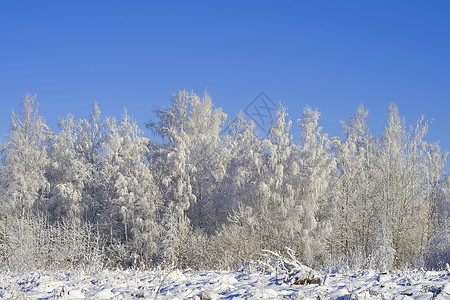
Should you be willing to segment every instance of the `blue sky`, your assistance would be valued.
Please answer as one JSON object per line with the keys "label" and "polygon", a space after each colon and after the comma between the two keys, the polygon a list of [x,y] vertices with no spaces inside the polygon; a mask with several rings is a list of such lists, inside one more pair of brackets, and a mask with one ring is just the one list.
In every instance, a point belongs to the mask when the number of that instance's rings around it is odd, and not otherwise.
{"label": "blue sky", "polygon": [[368,124],[373,135],[381,134],[389,102],[395,102],[409,125],[421,114],[433,120],[427,140],[439,141],[443,150],[450,151],[450,60],[450,1],[166,1],[157,3],[149,1],[38,1],[1,0],[0,5],[0,132],[3,142],[8,131],[11,110],[20,111],[20,100],[28,93],[37,94],[40,110],[48,125],[56,127],[57,119],[71,113],[78,119],[89,115],[93,102],[97,101],[104,115],[120,116],[124,105],[149,137],[142,124],[154,117],[152,109],[168,105],[171,95],[181,89],[192,90],[200,94],[205,90],[213,97],[214,103],[231,116],[243,109],[263,90],[274,102],[287,106],[290,117],[295,120],[301,116],[302,107],[308,105],[321,111],[321,125],[330,136],[341,135],[339,120],[347,120],[360,102],[370,110]]}

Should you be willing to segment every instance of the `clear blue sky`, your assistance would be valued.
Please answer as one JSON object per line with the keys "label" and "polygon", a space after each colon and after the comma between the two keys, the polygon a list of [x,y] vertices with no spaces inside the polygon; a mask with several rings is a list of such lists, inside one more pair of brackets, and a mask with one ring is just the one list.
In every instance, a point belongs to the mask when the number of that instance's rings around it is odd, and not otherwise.
{"label": "clear blue sky", "polygon": [[156,3],[149,1],[38,1],[1,0],[0,5],[0,132],[3,142],[8,131],[11,109],[18,111],[20,102],[27,92],[37,94],[41,113],[49,126],[56,127],[57,118],[72,113],[79,119],[88,115],[94,101],[98,102],[104,114],[119,117],[124,105],[149,137],[142,124],[154,117],[152,109],[169,104],[171,95],[181,89],[193,90],[200,94],[206,89],[216,104],[233,116],[263,91],[275,101],[286,105],[291,118],[297,120],[305,104],[318,109],[322,112],[321,124],[330,136],[341,135],[339,120],[347,120],[360,102],[370,110],[368,124],[373,135],[380,134],[384,125],[388,103],[392,101],[398,105],[400,113],[410,125],[421,113],[433,121],[427,140],[439,142],[444,151],[450,150],[450,1],[196,1],[163,1]]}

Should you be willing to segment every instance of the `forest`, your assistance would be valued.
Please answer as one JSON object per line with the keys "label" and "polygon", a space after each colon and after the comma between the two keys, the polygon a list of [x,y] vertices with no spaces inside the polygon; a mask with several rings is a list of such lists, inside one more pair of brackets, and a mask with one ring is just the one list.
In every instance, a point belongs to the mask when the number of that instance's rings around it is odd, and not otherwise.
{"label": "forest", "polygon": [[[436,143],[425,141],[429,123],[422,115],[413,126],[407,126],[392,102],[387,109],[386,123],[381,136],[370,136],[366,121],[369,111],[360,104],[346,121],[341,123],[344,138],[330,137],[319,126],[320,111],[305,107],[295,126],[300,127],[300,137],[294,141],[291,130],[293,126],[285,108],[280,107],[266,138],[258,135],[254,123],[241,115],[232,123],[223,111],[215,106],[208,95],[198,96],[192,92],[180,91],[167,107],[159,108],[144,129],[140,129],[125,109],[120,119],[102,116],[96,102],[86,119],[75,120],[71,115],[61,119],[56,130],[47,126],[39,112],[35,96],[25,96],[20,114],[12,113],[10,130],[1,148],[0,183],[0,269],[16,271],[37,269],[68,270],[80,268],[103,269],[149,269],[163,265],[175,268],[231,270],[256,257],[263,249],[281,253],[288,247],[300,262],[314,268],[341,266],[353,268],[393,269],[408,266],[429,269],[441,269],[450,261],[450,178],[444,171],[446,156]],[[152,139],[145,138],[143,130],[154,135]]]}

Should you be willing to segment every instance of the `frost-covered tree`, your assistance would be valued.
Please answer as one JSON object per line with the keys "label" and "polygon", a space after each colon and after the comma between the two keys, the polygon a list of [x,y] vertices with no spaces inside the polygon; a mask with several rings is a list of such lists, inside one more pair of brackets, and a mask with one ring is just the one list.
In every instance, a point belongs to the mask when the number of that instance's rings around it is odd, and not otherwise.
{"label": "frost-covered tree", "polygon": [[404,121],[398,114],[398,109],[392,102],[388,109],[388,116],[382,137],[383,151],[379,159],[382,174],[381,191],[381,197],[379,203],[379,210],[380,212],[377,232],[383,236],[379,239],[381,249],[388,249],[381,255],[387,258],[393,256],[397,257],[400,249],[399,241],[394,238],[399,236],[401,228],[397,218],[404,208],[402,204],[403,189],[402,180],[403,171],[406,165],[406,152],[407,138]]}
{"label": "frost-covered tree", "polygon": [[26,268],[56,266],[73,268],[84,264],[150,267],[160,263],[174,264],[178,267],[209,268],[234,268],[263,249],[281,251],[287,246],[295,250],[301,262],[320,267],[327,262],[344,263],[351,266],[385,269],[410,264],[441,268],[449,259],[449,178],[442,173],[446,158],[437,144],[424,141],[429,123],[421,116],[414,126],[407,127],[394,104],[389,105],[386,125],[381,136],[371,137],[366,122],[368,111],[360,104],[348,122],[341,122],[345,138],[328,138],[319,127],[319,111],[308,108],[303,109],[298,143],[294,142],[286,109],[280,108],[266,139],[257,135],[253,121],[244,121],[242,114],[221,133],[226,116],[206,94],[201,98],[193,93],[181,92],[173,96],[170,106],[157,110],[157,121],[146,125],[158,135],[152,140],[147,139],[125,110],[120,120],[110,117],[100,118],[100,110],[95,102],[88,119],[76,120],[71,116],[60,120],[58,133],[50,132],[39,115],[34,97],[25,97],[21,114],[11,116],[11,130],[6,143],[1,147],[0,190],[2,224],[0,232],[0,264],[13,268],[15,261]]}
{"label": "frost-covered tree", "polygon": [[49,157],[50,161],[46,176],[50,184],[49,202],[49,212],[51,219],[60,220],[67,218],[78,223],[81,221],[81,200],[86,174],[86,165],[82,162],[77,154],[76,147],[77,133],[79,129],[80,123],[74,120],[72,115],[68,115],[67,118],[59,120],[59,134],[55,134],[49,146]]}
{"label": "frost-covered tree", "polygon": [[446,266],[446,264],[450,264],[450,186],[450,178],[448,172],[442,179],[436,191],[436,201],[434,202],[431,219],[432,225],[430,244],[428,244],[426,259],[427,266],[433,268],[442,268]]}
{"label": "frost-covered tree", "polygon": [[318,122],[320,113],[316,110],[307,107],[303,110],[302,119],[298,120],[301,129],[300,138],[298,149],[295,154],[299,169],[298,175],[296,177],[298,186],[296,210],[296,216],[297,228],[295,229],[298,234],[296,249],[300,255],[300,259],[308,264],[322,264],[327,254],[326,247],[326,240],[331,232],[330,221],[328,213],[330,202],[329,186],[336,169],[336,161],[330,150],[331,146],[331,142],[326,135],[321,133],[322,128],[318,126]]}
{"label": "frost-covered tree", "polygon": [[189,163],[192,168],[190,172],[192,191],[195,196],[195,204],[193,202],[188,215],[194,228],[199,228],[208,233],[212,233],[221,226],[226,217],[221,212],[221,203],[215,200],[217,195],[216,191],[225,175],[227,161],[223,142],[220,133],[223,125],[226,119],[226,115],[219,109],[213,107],[212,99],[205,93],[202,99],[195,95],[191,95],[189,102],[189,113],[186,123],[186,145],[188,149],[188,159]]}
{"label": "frost-covered tree", "polygon": [[218,233],[218,247],[224,247],[223,258],[237,266],[236,263],[242,263],[252,253],[267,246],[268,241],[264,233],[270,221],[260,214],[265,203],[262,198],[268,196],[260,189],[264,187],[262,179],[264,164],[263,156],[267,149],[267,144],[262,139],[255,135],[255,124],[244,120],[243,115],[239,114],[234,122],[228,128],[229,134],[225,137],[227,150],[230,158],[223,183],[221,199],[223,204],[228,210],[226,225]]}
{"label": "frost-covered tree", "polygon": [[159,174],[160,187],[164,201],[160,210],[162,218],[161,223],[163,227],[164,237],[162,237],[163,251],[166,256],[181,263],[183,259],[182,255],[190,229],[190,224],[196,228],[205,230],[213,227],[211,215],[212,191],[215,182],[222,179],[224,172],[224,168],[220,166],[220,158],[221,146],[219,133],[226,117],[219,109],[213,109],[211,100],[206,94],[201,100],[196,94],[185,92],[180,92],[172,98],[172,103],[169,107],[157,111],[158,122],[149,123],[148,127],[152,128],[164,142],[155,147],[152,156],[152,170]]}
{"label": "frost-covered tree", "polygon": [[296,201],[295,191],[297,184],[296,177],[299,171],[298,165],[294,158],[295,145],[292,140],[292,135],[290,131],[292,122],[287,119],[287,113],[285,108],[279,108],[276,119],[273,123],[269,132],[268,143],[268,155],[266,155],[264,175],[263,179],[267,187],[268,195],[268,202],[264,204],[267,217],[271,222],[267,224],[269,235],[268,240],[271,242],[268,249],[283,251],[281,245],[287,245],[292,247],[296,238],[293,226],[295,218],[293,212],[295,211]]}
{"label": "frost-covered tree", "polygon": [[45,200],[48,190],[48,182],[45,175],[48,162],[48,156],[46,144],[48,136],[50,132],[38,112],[38,106],[35,100],[35,96],[31,96],[27,95],[22,102],[23,109],[18,117],[14,112],[11,115],[11,121],[10,130],[4,152],[4,156],[0,170],[2,201],[2,214],[17,215],[23,219],[26,215],[31,213],[34,206],[39,204],[41,200]]}
{"label": "frost-covered tree", "polygon": [[378,215],[379,220],[387,216],[384,224],[388,228],[379,228],[377,232],[386,232],[389,237],[382,240],[391,243],[395,259],[394,263],[398,266],[410,262],[415,263],[425,250],[431,238],[432,223],[429,221],[431,217],[433,204],[435,200],[435,191],[441,176],[441,172],[446,158],[440,152],[439,147],[435,144],[430,144],[422,140],[428,131],[428,124],[421,116],[417,121],[415,126],[406,131],[404,121],[399,117],[397,107],[391,103],[389,107],[387,123],[382,136],[382,144],[383,148],[379,158],[381,177],[380,188],[380,202],[379,211],[384,213]]}
{"label": "frost-covered tree", "polygon": [[156,222],[156,213],[158,202],[157,190],[148,163],[149,154],[148,139],[141,136],[141,132],[134,121],[130,118],[125,108],[121,120],[117,125],[114,119],[108,120],[107,125],[104,156],[102,160],[102,167],[106,173],[110,174],[109,178],[112,191],[109,204],[109,213],[114,216],[114,234],[123,241],[132,245],[136,251],[148,261],[156,251],[155,239],[158,234],[158,226]]}
{"label": "frost-covered tree", "polygon": [[248,206],[255,206],[255,201],[253,192],[258,185],[263,175],[264,161],[263,157],[267,150],[267,143],[255,134],[255,125],[253,121],[248,122],[244,120],[243,115],[239,114],[235,122],[231,127],[226,146],[230,155],[230,161],[227,168],[225,182],[226,182],[225,195],[230,201],[229,203],[232,208],[236,208],[234,204],[242,204],[242,207]]}
{"label": "frost-covered tree", "polygon": [[[422,226],[422,231],[420,243],[422,252],[426,260],[429,256],[433,256],[431,248],[435,239],[442,234],[445,240],[446,230],[446,226],[441,226],[443,218],[449,220],[445,209],[442,210],[442,215],[440,210],[445,200],[445,192],[448,185],[448,175],[442,173],[446,161],[447,153],[442,154],[437,143],[428,143],[420,140],[422,161],[420,166],[421,172],[414,171],[413,175],[418,177],[421,182],[417,183],[423,199],[419,205],[420,209],[419,222]],[[419,139],[424,136],[419,132]],[[421,175],[417,176],[418,172]]]}
{"label": "frost-covered tree", "polygon": [[104,186],[108,181],[103,179],[100,172],[102,155],[104,148],[105,135],[102,123],[100,117],[101,112],[96,102],[95,102],[90,113],[89,118],[80,120],[80,124],[76,136],[75,146],[76,156],[84,166],[82,170],[83,186],[81,202],[83,218],[85,222],[97,224],[101,227],[108,227],[109,223],[105,218],[104,212],[107,208],[106,200],[104,197],[105,190]]}
{"label": "frost-covered tree", "polygon": [[[374,149],[377,145],[369,134],[366,122],[368,112],[363,105],[359,105],[348,122],[340,122],[345,135],[345,140],[335,140],[335,148],[338,164],[339,174],[337,182],[337,187],[334,192],[335,210],[334,214],[335,222],[339,229],[338,244],[340,248],[334,250],[335,254],[337,253],[345,258],[359,258],[363,259],[368,258],[371,252],[371,244],[374,233],[374,212],[377,183]],[[336,242],[335,238],[332,242]]]}

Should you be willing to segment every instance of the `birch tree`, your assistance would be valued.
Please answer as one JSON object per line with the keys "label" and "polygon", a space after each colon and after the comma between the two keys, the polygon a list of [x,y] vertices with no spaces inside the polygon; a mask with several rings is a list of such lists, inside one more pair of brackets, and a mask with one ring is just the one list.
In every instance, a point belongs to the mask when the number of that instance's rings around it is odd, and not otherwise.
{"label": "birch tree", "polygon": [[36,97],[27,95],[22,102],[23,107],[18,117],[14,112],[11,115],[11,123],[8,138],[0,171],[3,193],[2,211],[8,213],[19,216],[23,219],[32,212],[33,207],[46,198],[48,190],[48,182],[45,175],[48,162],[48,155],[46,146],[47,138],[50,133],[49,129],[45,124],[38,112],[38,106],[35,101]]}
{"label": "birch tree", "polygon": [[111,186],[113,186],[109,211],[115,218],[115,233],[121,241],[132,246],[139,255],[144,257],[144,261],[148,261],[156,251],[156,239],[158,231],[158,226],[156,222],[156,212],[158,204],[158,193],[148,164],[149,152],[147,138],[142,137],[137,125],[129,116],[125,108],[120,123],[116,124],[115,120],[108,120],[105,155],[103,161],[103,168],[110,174]]}
{"label": "birch tree", "polygon": [[159,122],[151,122],[146,125],[150,128],[162,139],[162,143],[154,144],[152,151],[152,171],[158,175],[158,183],[162,198],[164,201],[159,208],[161,230],[162,228],[160,255],[163,259],[182,265],[185,260],[184,255],[186,251],[187,240],[190,232],[190,223],[187,215],[187,211],[196,200],[196,195],[193,194],[193,189],[191,181],[191,173],[195,170],[189,159],[190,154],[187,120],[189,116],[189,108],[190,100],[192,95],[186,92],[181,92],[173,96],[171,106],[156,111]]}
{"label": "birch tree", "polygon": [[320,113],[316,110],[307,107],[303,110],[302,119],[297,120],[301,129],[299,147],[296,155],[300,171],[297,176],[299,192],[296,209],[298,224],[297,230],[298,234],[297,251],[304,262],[310,264],[314,262],[323,262],[326,252],[325,245],[331,229],[328,216],[330,196],[328,188],[331,181],[331,177],[334,173],[336,169],[336,161],[330,150],[331,143],[326,134],[321,133],[322,128],[318,126],[318,122]]}
{"label": "birch tree", "polygon": [[374,139],[370,136],[366,123],[368,112],[363,105],[359,105],[348,122],[340,122],[346,137],[344,141],[337,141],[335,145],[339,171],[338,182],[339,188],[335,191],[336,203],[337,208],[335,212],[337,218],[336,223],[340,227],[339,244],[341,248],[336,250],[349,260],[351,255],[356,259],[366,259],[370,257],[372,237],[374,233],[374,223],[376,184],[376,166],[374,163],[375,157],[373,149],[374,145]]}
{"label": "birch tree", "polygon": [[50,162],[47,174],[47,178],[50,184],[50,201],[49,212],[52,219],[60,221],[66,218],[79,224],[82,216],[81,200],[84,187],[86,172],[86,165],[81,162],[77,154],[76,147],[77,134],[80,125],[79,122],[74,120],[72,115],[68,115],[67,118],[59,120],[59,127],[60,133],[55,135],[49,147],[49,154]]}
{"label": "birch tree", "polygon": [[101,195],[103,192],[102,185],[106,183],[100,175],[102,154],[104,146],[105,135],[103,129],[103,125],[100,118],[101,111],[96,102],[95,102],[90,113],[89,118],[80,120],[80,125],[78,128],[77,137],[75,144],[76,155],[80,161],[84,166],[82,175],[83,179],[83,185],[82,198],[81,202],[83,215],[83,220],[87,222],[99,225],[103,228],[108,227],[108,221],[100,218],[104,216],[104,210],[106,209],[105,198]]}

